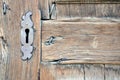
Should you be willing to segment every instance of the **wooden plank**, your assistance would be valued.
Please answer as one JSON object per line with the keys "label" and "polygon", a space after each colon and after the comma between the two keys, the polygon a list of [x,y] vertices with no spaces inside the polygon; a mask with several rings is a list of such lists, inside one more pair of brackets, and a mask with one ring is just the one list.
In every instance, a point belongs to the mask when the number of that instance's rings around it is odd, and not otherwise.
{"label": "wooden plank", "polygon": [[60,4],[56,4],[56,13],[58,21],[60,19],[70,18],[70,7],[69,3],[65,5],[64,6]]}
{"label": "wooden plank", "polygon": [[75,3],[85,3],[83,4],[89,3],[87,4],[92,3],[120,3],[120,1],[118,0],[56,0],[56,3],[59,4],[72,3],[72,4]]}
{"label": "wooden plank", "polygon": [[80,4],[79,11],[80,11],[80,15],[77,17],[81,16],[79,17],[97,17],[96,14],[96,8],[95,4]]}
{"label": "wooden plank", "polygon": [[39,6],[41,13],[42,16],[40,17],[43,19],[50,19],[49,12],[49,0],[39,0]]}
{"label": "wooden plank", "polygon": [[[50,80],[48,79],[52,80],[56,80],[53,75],[50,71],[51,69],[47,67],[49,66],[45,66],[41,65],[40,69],[41,67],[40,74],[40,80]],[[54,74],[56,73],[54,72],[53,72]]]}
{"label": "wooden plank", "polygon": [[44,64],[46,65],[42,65],[41,72],[41,79],[39,80],[49,80],[47,79],[54,80],[84,80],[84,74],[83,65],[78,64],[80,65],[75,64],[77,65],[58,65]]}
{"label": "wooden plank", "polygon": [[[42,60],[45,61],[57,61],[62,59],[64,62],[73,63],[85,63],[83,62],[90,63],[111,63],[116,64],[114,63],[119,63],[120,57],[120,38],[119,36],[120,32],[119,27],[119,22],[116,22],[109,20],[108,21],[103,19],[102,21],[101,19],[101,23],[99,19],[97,20],[99,21],[98,23],[96,18],[95,20],[93,19],[87,20],[86,21],[81,19],[82,20],[78,20],[78,22],[74,22],[77,20],[75,20],[72,22],[70,22],[66,20],[59,22],[61,21],[43,21],[42,36]],[[46,46],[46,41],[52,36],[56,37],[55,38],[55,42],[53,44],[47,45]],[[91,20],[93,21],[91,22],[90,22]]]}
{"label": "wooden plank", "polygon": [[80,8],[79,10],[80,4],[70,4],[70,15],[71,19],[73,16],[74,18],[80,16]]}
{"label": "wooden plank", "polygon": [[[4,33],[2,28],[0,26],[0,80],[5,80],[5,76],[7,68],[6,69],[7,65],[8,61],[7,62],[8,54],[8,45],[6,41]],[[1,25],[1,24],[0,23],[0,25]]]}
{"label": "wooden plank", "polygon": [[119,72],[120,65],[105,65],[104,67],[104,64],[77,64],[61,65],[53,65],[44,63],[42,64],[41,65],[41,71],[40,80],[49,80],[47,79],[54,80],[119,80],[120,76],[119,78],[120,74],[119,75],[120,70]]}
{"label": "wooden plank", "polygon": [[104,80],[104,65],[100,64],[85,64],[85,68],[84,66],[85,70],[85,80]]}
{"label": "wooden plank", "polygon": [[105,80],[120,80],[120,65],[105,65]]}
{"label": "wooden plank", "polygon": [[119,11],[120,4],[99,4],[95,6],[96,10],[95,8],[96,13],[96,17],[116,17],[114,18],[120,17],[119,13],[120,15],[120,9]]}
{"label": "wooden plank", "polygon": [[[118,17],[119,19],[120,15],[119,16],[120,12],[120,9],[119,11],[120,4],[73,4],[67,3],[69,4],[56,4],[57,17],[59,17],[56,19],[71,18],[66,16],[69,16],[67,14],[68,12],[72,19],[74,17],[75,18],[76,17],[80,18],[81,17],[116,17],[114,18]],[[69,8],[67,8],[67,10],[64,9],[66,6],[69,6]],[[69,12],[68,10],[69,9]]]}
{"label": "wooden plank", "polygon": [[[4,26],[8,24],[4,24],[3,10],[1,8],[0,10],[0,14],[1,12],[0,17],[0,80],[7,80],[6,77],[6,72],[8,69],[7,70],[8,58],[8,44],[6,38],[5,31],[4,30]],[[2,8],[3,4],[3,1],[0,1],[0,5]],[[6,2],[7,4],[7,1]],[[7,11],[7,13],[8,13],[8,12]]]}
{"label": "wooden plank", "polygon": [[[38,80],[38,76],[40,59],[40,43],[38,43],[40,40],[40,25],[39,20],[40,22],[40,16],[38,8],[38,0],[16,0],[6,0],[6,5],[7,3],[10,8],[10,10],[7,10],[7,11],[6,15],[4,15],[0,16],[1,21],[0,24],[1,25],[0,28],[2,27],[3,31],[7,41],[8,45],[8,50],[7,57],[8,55],[7,62],[8,60],[7,64],[6,68],[7,68],[5,72],[5,79],[2,80]],[[21,48],[20,37],[21,24],[20,26],[21,18],[28,10],[33,11],[32,20],[34,23],[34,27],[36,31],[35,33],[34,42],[33,44],[36,49],[33,53],[33,57],[29,61],[25,61],[21,60],[22,53],[20,52]],[[1,4],[2,2],[2,0],[0,2]],[[2,20],[1,18],[2,16]]]}

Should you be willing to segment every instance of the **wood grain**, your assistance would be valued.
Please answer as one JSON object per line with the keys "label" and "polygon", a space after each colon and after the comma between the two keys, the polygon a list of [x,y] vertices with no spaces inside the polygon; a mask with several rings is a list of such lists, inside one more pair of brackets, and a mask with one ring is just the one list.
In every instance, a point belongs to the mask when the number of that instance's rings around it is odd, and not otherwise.
{"label": "wood grain", "polygon": [[69,3],[63,6],[63,5],[56,4],[56,13],[57,17],[56,15],[57,18],[55,19],[64,19],[62,18],[66,19],[64,18],[70,18],[70,11],[69,7],[70,7]]}
{"label": "wood grain", "polygon": [[[0,2],[1,9],[0,10],[0,80],[85,80],[89,79],[88,80],[92,79],[92,80],[96,79],[107,80],[120,80],[120,65],[105,65],[105,69],[104,66],[100,64],[101,65],[79,64],[59,65],[51,65],[48,61],[47,64],[44,62],[41,63],[45,63],[39,65],[40,61],[41,38],[40,40],[41,34],[40,36],[41,30],[40,22],[41,17],[40,16],[41,14],[39,12],[40,4],[38,0],[5,0],[6,4],[9,6],[10,10],[7,10],[7,14],[5,15],[3,15],[2,6],[2,0]],[[33,14],[32,19],[34,23],[34,27],[36,31],[35,34],[34,47],[37,49],[32,53],[34,53],[32,58],[28,61],[22,61],[21,59],[20,44],[21,46],[20,39],[20,24],[21,18],[24,13],[28,11],[29,10],[33,12]],[[101,34],[96,34],[99,35],[103,34],[101,35],[110,36],[104,39],[106,39],[107,40],[102,39],[102,41],[110,40],[106,45],[107,46],[111,44],[112,45],[109,47],[101,47],[98,48],[104,49],[104,48],[107,49],[119,49],[119,39],[119,26],[118,29],[116,24],[117,23],[110,25],[109,28],[105,26],[102,30],[99,26],[97,29],[93,29],[97,27],[90,28],[87,29],[87,26],[85,26],[85,30],[83,29],[82,33],[78,30],[75,32],[82,34],[95,34],[99,32]],[[62,26],[64,27],[65,24],[70,25],[77,25],[80,23],[72,23],[69,21],[64,20],[61,22],[62,21],[54,22],[49,26],[49,20],[48,22],[44,22],[43,20],[43,27],[42,25],[44,32],[45,30],[49,33],[51,29],[50,37],[52,33],[52,29],[54,31],[58,30],[56,25],[60,26],[62,22]],[[76,17],[77,14],[72,12],[70,16],[69,9],[68,12],[64,13],[64,12],[62,13],[69,16],[67,16],[68,18],[72,17]],[[61,32],[55,32],[57,36],[58,36],[57,34],[62,33],[63,35],[62,30],[64,33],[66,29],[68,29],[68,33],[66,32],[68,35],[70,30],[69,29],[69,27],[66,28],[59,27],[59,29],[62,29]],[[46,14],[42,14],[43,18],[48,19],[49,19],[48,13],[44,13]],[[73,60],[69,61],[71,62],[68,61],[68,63],[74,63],[75,61]],[[64,19],[64,16],[66,19],[66,16],[61,15],[60,18]],[[48,37],[45,37],[45,40],[49,38],[49,36],[50,35],[46,34],[44,35],[48,35]],[[89,32],[88,33],[89,29],[96,32]],[[109,42],[113,42],[111,41],[113,40],[115,44],[113,44],[109,43]],[[115,36],[111,40],[108,38],[111,38],[111,36]],[[59,35],[58,40],[62,38]],[[56,43],[51,46],[53,46],[59,42],[54,42]],[[115,12],[118,16],[119,12],[117,14],[117,10]],[[80,20],[74,20],[78,22]],[[76,61],[76,63],[79,63],[77,60]],[[73,10],[75,8],[75,4],[74,6]],[[45,9],[48,11],[48,10],[46,7]],[[84,27],[82,27],[78,29],[81,29]],[[114,29],[113,26],[111,25],[115,25],[114,26]],[[48,53],[46,54],[50,54],[52,53]],[[104,71],[104,75],[103,77],[103,73]],[[71,5],[70,5],[71,7],[73,6]],[[46,24],[47,26],[47,27],[45,26]],[[73,30],[75,29],[73,28],[72,28]],[[109,29],[110,31],[110,32],[108,31]],[[86,64],[88,62],[87,60]],[[39,3],[39,8],[38,6]],[[119,4],[118,7],[119,9]],[[56,27],[53,26],[55,25]],[[87,45],[89,44],[84,44]]]}
{"label": "wood grain", "polygon": [[76,18],[85,17],[105,17],[103,18],[108,17],[112,17],[117,18],[118,17],[119,19],[120,15],[119,16],[120,12],[120,9],[119,11],[120,4],[73,4],[68,3],[64,4],[56,4],[56,10],[57,14],[56,12],[57,18],[57,20],[62,19],[64,19],[69,18],[67,19],[78,17]]}
{"label": "wood grain", "polygon": [[96,64],[85,64],[85,68],[84,66],[85,70],[85,80],[104,80],[104,74],[105,76],[104,71],[104,65],[100,64],[102,65]]}
{"label": "wood grain", "polygon": [[54,80],[119,80],[120,72],[119,74],[120,70],[119,72],[120,65],[114,65],[108,64],[110,65],[106,64],[108,65],[100,64],[77,64],[61,65],[58,64],[56,65],[47,64],[43,63],[41,68],[41,79],[39,80],[49,80],[47,79]]}
{"label": "wood grain", "polygon": [[[10,10],[7,10],[6,16],[2,14],[2,9],[1,7],[0,21],[1,19],[0,25],[0,29],[2,26],[3,31],[7,41],[8,45],[8,53],[6,55],[8,56],[7,61],[8,61],[7,64],[6,68],[8,68],[5,71],[5,75],[2,77],[6,77],[5,78],[1,80],[38,80],[38,75],[40,59],[40,48],[39,50],[40,44],[36,42],[39,42],[40,40],[40,25],[39,20],[40,22],[40,16],[38,6],[38,0],[10,0],[6,0],[6,4],[9,6]],[[32,19],[34,23],[34,27],[36,31],[35,33],[34,42],[33,44],[36,49],[37,50],[34,50],[32,59],[28,61],[22,61],[21,58],[22,53],[20,51],[21,47],[20,38],[20,33],[21,27],[20,23],[21,21],[21,17],[29,10],[33,12],[33,14]],[[0,6],[2,6],[3,1],[1,0],[0,3],[1,3]]]}
{"label": "wood grain", "polygon": [[118,0],[56,0],[56,3],[62,4],[69,3],[67,2],[72,3],[85,3],[83,4],[87,3],[89,4],[90,3],[119,3],[120,1]]}
{"label": "wood grain", "polygon": [[119,80],[120,78],[120,65],[105,65],[105,80]]}
{"label": "wood grain", "polygon": [[[8,60],[9,53],[8,55],[9,52],[8,51],[8,44],[7,40],[4,29],[4,26],[8,24],[4,24],[5,22],[4,21],[3,12],[1,8],[0,10],[0,80],[7,80],[6,77],[6,72],[8,69],[7,70]],[[2,0],[1,2],[0,0],[0,6],[4,5],[3,4]]]}
{"label": "wood grain", "polygon": [[40,4],[39,3],[39,7],[41,11],[41,16],[42,14],[41,19],[50,19],[49,12],[49,0],[39,0]]}
{"label": "wood grain", "polygon": [[5,80],[5,76],[7,68],[8,58],[8,45],[6,40],[5,37],[4,33],[2,28],[0,26],[0,80]]}
{"label": "wood grain", "polygon": [[80,11],[79,7],[80,9],[80,4],[74,4],[76,5],[70,4],[70,8],[69,6],[70,10],[69,13],[70,11],[70,17],[75,17],[73,18],[80,16]]}
{"label": "wood grain", "polygon": [[41,75],[41,79],[39,80],[49,80],[47,79],[52,80],[84,80],[84,74],[83,65],[78,64],[80,65],[56,65],[46,64],[41,66],[44,66],[42,68]]}
{"label": "wood grain", "polygon": [[[52,61],[61,59],[65,59],[66,60],[62,62],[75,63],[111,63],[116,64],[114,63],[119,63],[120,57],[120,40],[119,36],[120,32],[119,27],[119,21],[117,22],[111,22],[111,20],[105,20],[103,19],[100,23],[100,19],[98,23],[96,20],[98,19],[93,20],[93,19],[87,21],[89,22],[84,22],[84,18],[82,22],[82,20],[80,20],[77,22],[67,22],[67,20],[63,22],[57,21],[43,21],[42,36],[42,60],[45,61]],[[56,39],[54,43],[50,45],[45,45],[45,42],[52,36],[56,37]],[[91,20],[97,22],[90,22]]]}

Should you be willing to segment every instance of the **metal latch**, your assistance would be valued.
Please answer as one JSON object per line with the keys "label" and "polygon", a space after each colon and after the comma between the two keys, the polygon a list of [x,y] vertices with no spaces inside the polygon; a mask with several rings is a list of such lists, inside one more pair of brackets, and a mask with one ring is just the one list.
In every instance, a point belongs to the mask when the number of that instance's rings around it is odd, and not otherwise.
{"label": "metal latch", "polygon": [[33,27],[34,25],[31,19],[32,13],[33,12],[29,11],[24,15],[22,16],[21,27],[21,46],[22,56],[22,60],[27,60],[31,59],[34,46],[33,48],[34,31]]}

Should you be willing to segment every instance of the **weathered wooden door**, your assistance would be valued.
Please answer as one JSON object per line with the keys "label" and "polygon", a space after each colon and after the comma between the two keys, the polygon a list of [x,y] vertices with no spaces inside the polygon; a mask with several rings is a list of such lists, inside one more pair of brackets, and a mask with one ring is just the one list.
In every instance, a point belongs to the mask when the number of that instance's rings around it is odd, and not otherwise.
{"label": "weathered wooden door", "polygon": [[[50,8],[50,16],[47,15],[49,14],[42,14],[42,37],[42,54],[41,59],[42,57],[41,76],[41,80],[49,80],[47,79],[54,80],[119,80],[120,78],[120,66],[115,64],[119,63],[120,57],[120,51],[119,53],[120,47],[120,36],[119,23],[120,11],[119,9],[120,5],[118,0],[116,1],[118,2],[111,0],[57,0],[51,5],[52,0],[46,0],[46,3],[49,4]],[[43,13],[47,10],[48,6],[44,4],[44,7],[42,11]],[[94,64],[79,64],[81,63],[98,63]],[[44,20],[46,19],[52,19],[50,20]],[[111,64],[106,64],[106,63],[110,63]],[[99,63],[101,63],[103,64],[98,64]]]}
{"label": "weathered wooden door", "polygon": [[[118,0],[79,0],[1,0],[0,3],[0,42],[0,80],[120,80],[120,22],[120,1]],[[21,32],[24,26],[21,23],[22,21],[25,22],[27,29],[30,23],[28,18],[26,18],[28,12],[33,13],[29,17],[33,23],[32,28],[34,37],[33,43],[29,45],[35,47],[32,51],[33,56],[28,60],[22,58],[22,56],[26,54],[27,50],[25,49],[26,52],[21,51],[21,47],[27,44],[32,38],[27,38],[33,34],[25,37],[27,43],[23,44],[21,40],[25,40],[21,35],[25,36]],[[29,49],[28,44],[26,49]],[[26,55],[28,57],[30,56]],[[27,31],[26,34],[27,36]]]}
{"label": "weathered wooden door", "polygon": [[[39,6],[38,8],[39,1],[37,0],[0,0],[0,35],[0,70],[0,80],[38,80],[40,68],[39,69],[40,59],[40,17]],[[33,26],[36,31],[35,31],[34,35],[34,39],[33,46],[36,48],[33,51],[34,56],[28,61],[23,61],[21,58],[22,55],[21,50],[21,39],[20,34],[21,36],[21,31],[22,27],[21,26],[22,16],[25,15],[26,11],[27,12],[30,11],[34,14],[31,16],[33,23],[34,21],[34,26]]]}

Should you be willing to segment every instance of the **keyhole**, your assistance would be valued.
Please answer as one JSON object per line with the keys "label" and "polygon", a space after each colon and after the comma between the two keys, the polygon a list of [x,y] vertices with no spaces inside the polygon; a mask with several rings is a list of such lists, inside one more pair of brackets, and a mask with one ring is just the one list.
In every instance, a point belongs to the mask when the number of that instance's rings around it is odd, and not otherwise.
{"label": "keyhole", "polygon": [[29,29],[25,29],[26,35],[26,43],[29,43],[29,39],[28,41],[29,35]]}

